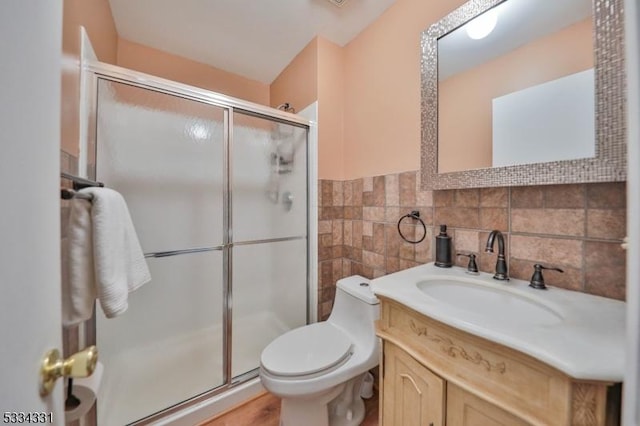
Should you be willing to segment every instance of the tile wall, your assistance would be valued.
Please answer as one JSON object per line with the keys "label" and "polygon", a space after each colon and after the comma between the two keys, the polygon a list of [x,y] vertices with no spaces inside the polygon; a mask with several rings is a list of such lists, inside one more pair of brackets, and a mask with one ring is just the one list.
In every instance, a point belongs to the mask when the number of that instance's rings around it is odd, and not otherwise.
{"label": "tile wall", "polygon": [[[511,277],[530,280],[535,262],[564,269],[565,273],[547,272],[544,277],[547,284],[622,300],[625,296],[625,255],[620,245],[625,234],[626,188],[624,183],[606,183],[427,191],[421,191],[418,171],[344,181],[319,180],[319,319],[327,319],[332,307],[336,279],[353,274],[374,278],[434,260],[434,237],[440,224],[447,224],[455,252],[477,253],[479,269],[493,273],[497,254],[483,252],[489,232],[494,229],[502,231],[506,237],[507,257]],[[418,244],[411,244],[402,240],[397,231],[397,219],[413,210],[418,210],[426,225],[426,238]],[[420,239],[423,234],[422,226],[407,218],[402,222],[401,229],[408,239]],[[458,257],[455,264],[466,266],[467,258]]]}

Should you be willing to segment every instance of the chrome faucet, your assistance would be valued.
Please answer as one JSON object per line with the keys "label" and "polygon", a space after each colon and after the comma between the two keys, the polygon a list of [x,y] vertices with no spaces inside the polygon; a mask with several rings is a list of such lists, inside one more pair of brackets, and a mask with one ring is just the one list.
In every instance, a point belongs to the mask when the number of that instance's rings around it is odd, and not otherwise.
{"label": "chrome faucet", "polygon": [[499,249],[496,266],[496,270],[495,274],[492,278],[499,280],[509,280],[508,273],[507,265],[505,257],[505,247],[503,234],[497,230],[493,230],[489,235],[486,245],[485,251],[489,253],[493,253],[494,241],[497,235],[498,243],[498,249]]}

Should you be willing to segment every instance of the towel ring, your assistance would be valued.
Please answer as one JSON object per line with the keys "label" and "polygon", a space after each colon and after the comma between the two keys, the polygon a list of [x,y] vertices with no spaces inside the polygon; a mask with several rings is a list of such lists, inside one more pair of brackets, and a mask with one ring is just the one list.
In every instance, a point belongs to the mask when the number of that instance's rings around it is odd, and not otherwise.
{"label": "towel ring", "polygon": [[[415,210],[401,217],[398,222],[397,225],[398,232],[402,239],[412,244],[417,244],[421,242],[425,239],[427,232],[426,226],[424,222],[420,217],[420,211]],[[419,221],[423,228],[423,236],[418,240],[409,240],[402,234],[400,226],[404,218],[410,218]]]}

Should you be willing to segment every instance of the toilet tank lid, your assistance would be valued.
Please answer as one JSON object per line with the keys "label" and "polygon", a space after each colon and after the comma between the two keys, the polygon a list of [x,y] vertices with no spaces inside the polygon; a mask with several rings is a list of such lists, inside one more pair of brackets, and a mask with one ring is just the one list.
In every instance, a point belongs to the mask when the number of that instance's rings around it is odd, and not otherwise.
{"label": "toilet tank lid", "polygon": [[369,304],[379,304],[379,301],[371,289],[371,281],[368,279],[359,275],[354,275],[341,279],[337,281],[337,287],[351,295]]}

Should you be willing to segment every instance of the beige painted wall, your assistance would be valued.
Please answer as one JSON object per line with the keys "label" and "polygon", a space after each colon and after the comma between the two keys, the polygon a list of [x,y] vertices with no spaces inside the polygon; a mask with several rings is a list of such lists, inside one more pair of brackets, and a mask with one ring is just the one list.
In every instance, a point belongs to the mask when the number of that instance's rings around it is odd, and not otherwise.
{"label": "beige painted wall", "polygon": [[330,179],[341,180],[345,178],[344,161],[343,125],[344,107],[344,49],[337,45],[323,38],[318,38],[318,137],[319,141],[318,154],[318,171],[320,179]]}
{"label": "beige painted wall", "polygon": [[287,102],[298,111],[301,110],[318,99],[317,85],[318,77],[318,39],[316,37],[306,45],[276,78],[270,85],[270,105],[274,108],[283,103]]}
{"label": "beige painted wall", "polygon": [[592,21],[590,18],[530,43],[500,57],[465,72],[453,76],[439,83],[439,120],[438,171],[443,172],[459,171],[492,166],[492,99],[504,95],[588,69],[593,67]]}
{"label": "beige painted wall", "polygon": [[253,80],[195,61],[123,39],[119,37],[117,52],[117,64],[123,67],[221,93],[227,95],[258,103],[264,105],[269,105],[269,85]]}
{"label": "beige painted wall", "polygon": [[420,0],[398,0],[383,15],[348,44],[345,49],[345,56],[344,173],[346,179],[419,169],[420,165],[420,37],[423,30],[466,1],[464,0],[441,0],[436,2]]}
{"label": "beige painted wall", "polygon": [[275,107],[288,101],[298,112],[313,102],[318,100],[318,173],[320,179],[344,179],[343,133],[344,83],[344,49],[337,45],[321,37],[316,37],[299,53],[271,84],[271,106]]}
{"label": "beige painted wall", "polygon": [[100,61],[115,64],[117,55],[117,34],[115,25],[108,0],[64,0],[63,33],[63,51],[79,53],[80,48],[79,31],[79,26],[84,26],[92,43],[95,52]]}
{"label": "beige painted wall", "polygon": [[79,86],[80,26],[84,26],[91,40],[96,54],[101,61],[115,64],[117,52],[117,35],[108,0],[63,0],[63,39],[62,43],[63,61],[61,84],[61,149],[77,157],[79,149],[79,105],[80,91]]}

